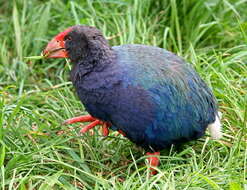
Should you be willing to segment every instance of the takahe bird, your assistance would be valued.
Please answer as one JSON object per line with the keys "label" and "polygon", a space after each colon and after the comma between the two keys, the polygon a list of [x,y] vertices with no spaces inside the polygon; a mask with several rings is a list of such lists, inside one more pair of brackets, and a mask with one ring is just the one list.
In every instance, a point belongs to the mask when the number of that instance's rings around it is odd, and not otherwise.
{"label": "takahe bird", "polygon": [[212,92],[191,66],[178,56],[166,50],[152,46],[131,44],[111,47],[100,31],[94,27],[89,26],[77,25],[69,28],[55,36],[48,44],[43,53],[47,58],[63,58],[68,57],[73,64],[73,68],[71,72],[71,79],[78,95],[81,101],[90,115],[78,117],[67,120],[65,123],[69,124],[77,122],[92,122],[81,130],[83,133],[97,125],[103,125],[103,134],[108,136],[108,127],[117,130],[133,142],[142,147],[147,151],[148,158],[153,173],[157,172],[153,169],[160,163],[156,155],[159,155],[159,151],[172,145],[197,139],[203,136],[207,127],[213,138],[218,138],[221,136],[220,127],[221,127],[215,98]]}

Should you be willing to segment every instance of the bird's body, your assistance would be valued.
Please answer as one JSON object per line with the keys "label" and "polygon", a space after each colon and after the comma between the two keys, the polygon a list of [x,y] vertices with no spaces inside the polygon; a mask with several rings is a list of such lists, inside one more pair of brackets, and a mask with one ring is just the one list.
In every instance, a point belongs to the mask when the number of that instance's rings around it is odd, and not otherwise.
{"label": "bird's body", "polygon": [[197,139],[203,136],[207,127],[211,133],[213,138],[218,138],[221,136],[220,129],[220,123],[217,111],[217,107],[215,99],[211,91],[191,66],[176,55],[161,48],[143,45],[124,45],[111,47],[103,36],[101,32],[94,27],[77,25],[79,26],[73,26],[60,33],[51,40],[44,51],[45,56],[51,58],[57,58],[68,57],[73,64],[73,68],[71,72],[71,79],[81,101],[90,115],[73,118],[65,121],[65,123],[70,124],[77,122],[93,122],[81,129],[81,133],[85,133],[90,129],[97,125],[103,125],[103,135],[108,135],[110,127],[117,130],[138,145],[149,151],[148,155],[152,173],[156,173],[155,167],[159,164],[158,156],[160,150],[170,146],[170,145]]}
{"label": "bird's body", "polygon": [[[103,121],[110,122],[114,128],[123,131],[130,140],[146,149],[158,151],[171,145],[199,138],[203,135],[208,125],[214,122],[217,114],[217,110],[214,98],[211,91],[192,68],[180,58],[170,52],[160,48],[142,45],[124,45],[122,46],[116,46],[112,48],[113,53],[105,61],[106,63],[99,64],[90,72],[86,72],[84,68],[77,64],[73,69],[71,76],[78,95],[80,99],[85,106],[87,111],[93,116]],[[82,73],[88,73],[83,76]]]}

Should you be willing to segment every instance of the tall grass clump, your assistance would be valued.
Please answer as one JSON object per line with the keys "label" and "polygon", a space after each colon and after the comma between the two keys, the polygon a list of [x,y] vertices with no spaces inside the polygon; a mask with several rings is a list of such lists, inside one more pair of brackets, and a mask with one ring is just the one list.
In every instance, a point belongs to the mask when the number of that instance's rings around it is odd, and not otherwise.
{"label": "tall grass clump", "polygon": [[[245,189],[247,184],[247,128],[247,13],[247,0],[208,0],[204,1],[192,0],[103,0],[67,1],[51,0],[45,1],[17,0],[15,1],[2,1],[0,8],[0,126],[0,188],[7,189],[151,189]],[[161,153],[161,164],[157,175],[149,177],[142,150],[124,138],[113,132],[107,139],[95,130],[94,135],[86,134],[81,136],[78,132],[81,125],[65,126],[61,124],[64,120],[73,116],[84,114],[85,110],[75,95],[71,84],[67,78],[71,65],[63,60],[39,60],[35,61],[24,59],[25,56],[39,55],[50,38],[59,32],[70,26],[76,24],[93,25],[100,29],[109,40],[111,45],[138,43],[158,46],[169,50],[185,58],[197,71],[213,90],[219,104],[219,109],[222,113],[222,120],[224,137],[218,141],[214,141],[206,137],[194,142],[188,143],[180,147],[174,147]]]}

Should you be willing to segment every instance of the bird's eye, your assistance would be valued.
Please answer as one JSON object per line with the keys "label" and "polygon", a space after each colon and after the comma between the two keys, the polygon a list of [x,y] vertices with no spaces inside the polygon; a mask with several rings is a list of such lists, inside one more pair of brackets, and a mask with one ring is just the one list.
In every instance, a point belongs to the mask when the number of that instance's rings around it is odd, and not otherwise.
{"label": "bird's eye", "polygon": [[65,41],[69,41],[72,40],[71,36],[66,36],[65,39]]}
{"label": "bird's eye", "polygon": [[91,37],[95,40],[97,37],[98,36],[95,36]]}

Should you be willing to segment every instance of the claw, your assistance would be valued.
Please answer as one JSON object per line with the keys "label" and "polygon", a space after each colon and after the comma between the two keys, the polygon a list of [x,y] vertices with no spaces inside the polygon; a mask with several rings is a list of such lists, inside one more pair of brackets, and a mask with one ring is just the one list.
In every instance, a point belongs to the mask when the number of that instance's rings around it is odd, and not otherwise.
{"label": "claw", "polygon": [[84,115],[86,116],[73,117],[75,118],[68,119],[63,122],[63,124],[71,124],[79,122],[91,122],[96,120],[96,118],[95,118],[90,115]]}
{"label": "claw", "polygon": [[87,125],[80,130],[80,133],[85,133],[97,125],[101,124],[101,121],[97,120],[96,120],[91,123]]}

